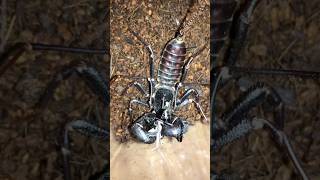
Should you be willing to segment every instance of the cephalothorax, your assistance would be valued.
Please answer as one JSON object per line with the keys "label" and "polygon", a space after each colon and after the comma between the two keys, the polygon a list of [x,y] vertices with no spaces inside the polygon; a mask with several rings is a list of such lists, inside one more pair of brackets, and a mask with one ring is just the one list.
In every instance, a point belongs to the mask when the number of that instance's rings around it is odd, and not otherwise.
{"label": "cephalothorax", "polygon": [[178,95],[179,89],[184,86],[183,83],[186,77],[190,65],[192,61],[199,53],[203,51],[205,47],[200,48],[198,52],[187,58],[187,49],[181,33],[177,33],[177,35],[167,43],[162,52],[158,68],[157,79],[154,78],[154,65],[155,59],[153,51],[150,45],[149,45],[136,33],[130,29],[131,33],[139,39],[148,50],[150,54],[149,58],[150,76],[147,80],[148,80],[149,89],[148,93],[139,82],[133,82],[128,88],[132,86],[136,87],[149,100],[143,101],[134,99],[129,102],[129,114],[132,119],[132,105],[135,104],[144,106],[150,109],[151,111],[144,114],[135,121],[133,123],[130,128],[130,132],[140,141],[146,143],[152,143],[164,136],[175,137],[178,141],[182,141],[183,134],[187,132],[188,128],[188,123],[186,119],[177,116],[173,113],[178,109],[193,102],[196,106],[198,110],[207,122],[207,120],[199,103],[199,94],[197,90],[192,88],[187,89],[179,99]]}

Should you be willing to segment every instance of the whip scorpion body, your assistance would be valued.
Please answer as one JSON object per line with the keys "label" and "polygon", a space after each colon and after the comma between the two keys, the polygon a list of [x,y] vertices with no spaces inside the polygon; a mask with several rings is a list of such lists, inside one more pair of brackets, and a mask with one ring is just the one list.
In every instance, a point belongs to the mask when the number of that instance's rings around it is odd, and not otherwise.
{"label": "whip scorpion body", "polygon": [[144,143],[152,143],[158,140],[157,143],[159,143],[160,138],[164,136],[174,137],[181,143],[184,134],[187,132],[189,124],[187,120],[177,116],[173,113],[180,108],[194,102],[197,109],[207,123],[208,121],[199,102],[199,94],[197,90],[193,88],[188,88],[179,99],[178,92],[183,86],[190,66],[194,58],[204,50],[205,46],[201,47],[196,53],[187,58],[187,49],[184,40],[184,36],[186,24],[186,20],[189,10],[188,10],[179,27],[174,38],[167,42],[162,52],[158,68],[157,79],[155,79],[154,70],[154,66],[155,58],[154,53],[150,45],[145,42],[138,34],[129,28],[131,33],[142,43],[149,53],[149,72],[148,85],[149,89],[147,92],[140,83],[134,82],[127,87],[124,92],[129,88],[133,86],[143,95],[149,99],[145,101],[134,99],[129,102],[129,115],[132,120],[132,105],[134,104],[143,106],[149,108],[151,111],[144,114],[132,123],[130,127],[130,131],[136,138],[138,140]]}

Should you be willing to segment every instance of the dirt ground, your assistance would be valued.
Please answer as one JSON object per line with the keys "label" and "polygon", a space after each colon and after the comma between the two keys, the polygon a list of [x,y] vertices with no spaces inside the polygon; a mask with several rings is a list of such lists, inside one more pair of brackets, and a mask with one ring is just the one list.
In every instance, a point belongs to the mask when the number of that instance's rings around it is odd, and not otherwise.
{"label": "dirt ground", "polygon": [[[177,171],[185,171],[186,174],[190,173],[190,167],[195,167],[191,173],[196,172],[203,175],[209,179],[209,168],[203,173],[197,170],[203,166],[197,167],[197,161],[201,164],[209,163],[209,155],[205,158],[198,156],[198,159],[189,157],[194,165],[179,160],[178,149],[182,149],[179,153],[183,155],[187,150],[196,152],[197,149],[193,148],[197,144],[198,138],[208,140],[202,146],[197,148],[206,150],[209,154],[209,141],[208,137],[203,137],[205,133],[196,133],[200,136],[191,136],[186,135],[185,138],[194,138],[189,142],[192,146],[186,146],[182,147],[177,144],[175,138],[170,141],[162,140],[165,144],[161,149],[162,153],[166,154],[166,158],[161,160],[167,161],[176,162],[174,171],[170,168],[166,170],[165,166],[172,167],[168,164],[164,165],[160,163],[160,153],[151,150],[156,146],[138,143],[131,136],[128,130],[128,126],[132,123],[128,115],[128,110],[129,100],[134,98],[142,100],[142,96],[133,88],[129,88],[127,95],[121,95],[122,91],[133,81],[141,82],[147,88],[146,80],[137,77],[146,77],[149,75],[148,52],[128,30],[129,25],[152,46],[157,60],[155,64],[157,69],[161,51],[167,42],[174,37],[175,32],[178,27],[177,21],[181,21],[187,11],[188,5],[188,1],[131,1],[130,3],[118,0],[112,2],[111,19],[111,38],[112,76],[122,75],[112,81],[111,88],[111,136],[118,142],[110,141],[111,151],[111,177],[119,178],[125,176],[129,179],[141,179],[149,177],[153,177],[157,179],[165,179],[177,177]],[[192,63],[186,82],[193,84],[187,86],[196,88],[201,93],[200,102],[208,119],[209,117],[209,52],[209,34],[210,30],[209,7],[209,1],[201,1],[195,4],[193,9],[199,8],[199,4],[208,6],[205,12],[194,10],[189,14],[195,14],[196,18],[190,25],[190,30],[185,33],[185,41],[188,48],[188,55],[204,45],[208,46]],[[201,131],[200,126],[192,126],[195,124],[202,124],[202,118],[193,104],[175,113],[187,119],[193,125],[189,128],[199,128],[198,131]],[[140,116],[145,112],[150,111],[149,109],[134,106],[133,114],[134,120]],[[203,125],[207,131],[209,136],[209,124]],[[151,160],[155,161],[159,160],[159,163],[152,163]],[[129,151],[133,151],[137,153],[133,155]],[[145,166],[149,161],[151,166]],[[119,142],[123,142],[124,145],[120,146]],[[120,148],[121,150],[118,157],[117,154]],[[126,167],[125,174],[123,168]],[[189,178],[194,177],[189,174]],[[134,157],[127,157],[131,155]]]}
{"label": "dirt ground", "polygon": [[[111,106],[111,127],[116,130],[116,136],[119,141],[126,141],[130,139],[127,128],[130,123],[129,117],[127,115],[128,101],[134,97],[140,97],[134,88],[129,88],[127,96],[120,95],[130,82],[137,81],[142,83],[147,87],[145,80],[141,79],[147,76],[149,71],[148,56],[147,51],[128,30],[127,18],[131,17],[130,23],[133,30],[137,32],[153,47],[157,60],[155,64],[157,68],[161,51],[166,43],[175,36],[174,34],[178,26],[176,21],[182,19],[186,12],[188,5],[184,1],[162,2],[164,3],[143,1],[141,4],[134,1],[129,4],[113,1],[111,13],[111,36],[112,76],[123,75],[113,80],[111,86],[111,95],[112,99]],[[208,97],[209,87],[209,70],[208,66],[209,48],[208,46],[201,55],[195,59],[190,69],[186,82],[195,84],[195,88],[200,90],[201,96],[201,103],[208,117],[209,114]],[[198,48],[209,42],[209,20],[205,21],[196,21],[191,26],[191,30],[185,34],[185,40],[187,47],[191,47],[189,53],[194,52],[194,47]],[[191,105],[188,110],[193,110],[182,114],[192,121],[201,121],[200,115]],[[141,112],[146,112],[146,109],[140,109],[138,107],[133,112],[135,117],[141,115]],[[209,13],[207,10],[207,18]]]}
{"label": "dirt ground", "polygon": [[[237,61],[237,65],[245,67],[291,69],[301,70],[320,71],[319,65],[320,39],[319,33],[320,31],[320,0],[305,1],[295,0],[286,0],[284,1],[261,1],[256,10],[254,16],[248,35],[248,40],[246,45],[243,49],[240,59]],[[238,97],[241,92],[238,85],[244,87],[259,81],[264,82],[273,87],[279,92],[286,105],[285,122],[285,132],[289,137],[298,156],[302,161],[302,165],[311,179],[320,179],[320,174],[319,170],[320,162],[320,135],[318,129],[320,127],[319,114],[320,89],[319,84],[319,79],[315,80],[283,77],[243,77],[241,81],[230,83],[218,92],[216,105],[219,116]],[[217,156],[218,165],[217,170],[220,171],[227,169],[239,174],[242,179],[277,179],[286,180],[297,179],[293,165],[285,157],[282,153],[282,149],[277,148],[268,133],[264,131],[257,131],[238,141],[223,148]],[[266,109],[258,108],[253,114],[259,117],[269,117],[270,113]]]}
{"label": "dirt ground", "polygon": [[[73,60],[80,60],[89,61],[94,64],[107,76],[106,69],[108,58],[102,56],[70,54],[51,52],[26,52],[15,65],[11,67],[0,78],[0,179],[43,179],[63,179],[62,168],[62,162],[60,150],[62,132],[65,124],[73,120],[81,118],[89,119],[93,122],[97,122],[97,113],[101,105],[97,99],[76,75],[63,82],[54,95],[47,108],[43,108],[39,113],[33,107],[38,101],[46,86],[56,71]],[[1,54],[16,42],[29,42],[51,44],[58,44],[67,46],[101,48],[105,48],[106,20],[107,8],[104,0],[80,1],[72,0],[68,1],[58,0],[53,2],[48,0],[22,1],[11,1],[1,0]],[[72,163],[72,173],[75,179],[87,179],[95,173],[102,170],[102,166],[107,161],[106,144],[72,133]]]}

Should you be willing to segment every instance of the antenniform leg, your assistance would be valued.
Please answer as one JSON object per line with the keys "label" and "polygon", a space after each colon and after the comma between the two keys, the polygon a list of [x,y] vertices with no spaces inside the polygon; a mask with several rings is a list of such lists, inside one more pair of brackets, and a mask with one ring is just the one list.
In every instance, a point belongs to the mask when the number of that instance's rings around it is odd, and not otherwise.
{"label": "antenniform leg", "polygon": [[41,50],[42,51],[55,51],[60,52],[75,53],[96,54],[107,54],[108,52],[104,49],[96,49],[84,48],[68,47],[57,45],[53,45],[34,43],[17,43],[11,47],[7,52],[2,55],[1,54],[0,63],[0,77],[10,66],[14,65],[17,60],[24,52],[32,50],[37,51]]}
{"label": "antenniform leg", "polygon": [[129,27],[129,31],[141,42],[148,51],[149,53],[149,67],[150,78],[153,82],[154,78],[154,66],[155,58],[154,53],[152,48],[139,34],[135,32]]}

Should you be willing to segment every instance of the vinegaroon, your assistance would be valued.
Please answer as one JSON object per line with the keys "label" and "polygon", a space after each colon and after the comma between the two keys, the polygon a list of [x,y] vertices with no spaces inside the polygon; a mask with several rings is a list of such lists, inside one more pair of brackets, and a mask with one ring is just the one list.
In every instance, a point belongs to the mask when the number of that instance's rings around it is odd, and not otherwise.
{"label": "vinegaroon", "polygon": [[180,142],[183,140],[183,135],[187,132],[189,124],[185,118],[179,117],[174,114],[178,109],[191,103],[194,103],[197,109],[205,121],[208,121],[199,102],[199,94],[197,90],[193,88],[190,88],[185,91],[181,97],[179,97],[179,90],[185,86],[184,83],[190,66],[194,58],[202,52],[205,48],[205,46],[201,47],[198,51],[189,57],[187,57],[187,49],[184,40],[184,35],[187,17],[192,6],[190,6],[189,9],[181,22],[177,31],[173,39],[169,40],[162,51],[159,63],[157,78],[155,78],[154,65],[156,59],[152,48],[144,39],[129,27],[129,31],[141,42],[148,51],[149,55],[149,76],[147,80],[149,88],[147,92],[141,83],[135,82],[131,83],[123,92],[124,93],[131,87],[136,88],[147,100],[143,100],[133,99],[129,102],[129,106],[128,110],[131,121],[133,120],[132,113],[133,104],[147,107],[150,111],[145,113],[132,123],[129,128],[132,135],[139,141],[145,143],[154,143],[157,139],[157,147],[160,140],[163,136],[174,137]]}
{"label": "vinegaroon", "polygon": [[[250,21],[254,10],[260,0],[246,0],[239,7],[239,2],[235,0],[211,0],[211,20],[212,24],[211,39],[211,50],[212,54],[211,61],[212,68],[211,69],[211,123],[211,149],[214,156],[224,146],[248,134],[254,130],[264,128],[270,131],[276,143],[283,148],[295,167],[297,173],[303,179],[309,179],[307,175],[303,169],[299,159],[296,155],[284,130],[285,115],[284,110],[284,104],[281,97],[275,89],[265,84],[260,82],[246,90],[246,91],[220,118],[216,118],[219,107],[216,107],[216,98],[218,88],[223,88],[232,78],[236,79],[243,75],[249,74],[266,75],[287,75],[305,78],[320,78],[320,72],[273,69],[258,69],[239,67],[236,66],[236,61],[246,38]],[[274,114],[274,118],[273,122],[262,118],[249,116],[250,111],[264,102],[273,107]],[[211,179],[227,179],[232,178],[228,173],[217,173],[214,165],[219,164],[212,158],[212,166]],[[225,51],[222,63],[220,61],[221,50],[230,38],[230,42]]]}
{"label": "vinegaroon", "polygon": [[[110,97],[109,96],[109,80],[104,77],[94,66],[84,61],[73,61],[68,65],[64,66],[60,71],[55,74],[53,78],[46,87],[43,94],[40,96],[39,101],[34,108],[36,113],[40,113],[48,103],[52,97],[55,91],[62,82],[73,75],[78,75],[86,84],[95,95],[99,97],[103,105],[104,109],[108,109]],[[0,64],[0,77],[4,75],[7,70],[16,63],[16,62],[24,53],[28,53],[31,51],[50,51],[80,54],[87,54],[108,55],[107,46],[102,49],[84,48],[70,47],[58,45],[53,45],[37,43],[17,43],[7,50],[8,51],[1,55]],[[99,127],[99,126],[81,118],[78,120],[70,122],[65,126],[63,137],[63,144],[61,148],[63,160],[64,179],[68,180],[72,179],[69,160],[71,152],[69,138],[70,131],[75,131],[81,134],[101,140],[105,142],[109,142],[109,131],[107,127]],[[106,165],[102,172],[99,172],[91,176],[92,179],[109,179],[108,165]],[[108,118],[107,110],[103,119]],[[104,18],[108,20],[108,17]]]}

